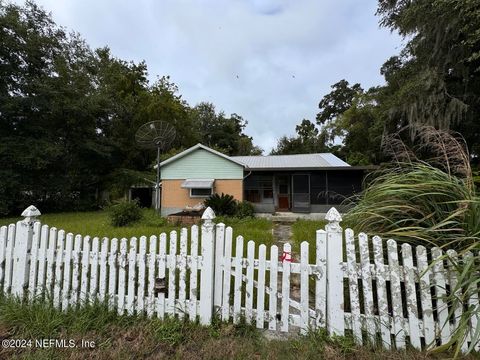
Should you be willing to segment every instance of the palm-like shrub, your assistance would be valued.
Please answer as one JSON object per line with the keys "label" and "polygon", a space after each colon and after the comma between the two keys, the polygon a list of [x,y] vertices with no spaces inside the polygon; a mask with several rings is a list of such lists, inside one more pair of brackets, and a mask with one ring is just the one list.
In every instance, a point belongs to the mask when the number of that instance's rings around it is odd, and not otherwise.
{"label": "palm-like shrub", "polygon": [[221,195],[215,193],[205,200],[205,206],[212,208],[216,215],[221,216],[231,216],[235,214],[237,207],[237,203],[232,195],[222,193]]}

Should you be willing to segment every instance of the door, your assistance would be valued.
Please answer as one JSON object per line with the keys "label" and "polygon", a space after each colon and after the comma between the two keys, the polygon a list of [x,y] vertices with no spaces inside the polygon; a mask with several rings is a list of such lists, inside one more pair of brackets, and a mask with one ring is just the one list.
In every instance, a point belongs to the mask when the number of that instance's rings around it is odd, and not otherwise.
{"label": "door", "polygon": [[277,176],[275,180],[276,180],[277,194],[277,211],[288,211],[290,208],[290,177],[285,175]]}
{"label": "door", "polygon": [[292,210],[295,212],[310,212],[310,174],[293,174],[292,177]]}

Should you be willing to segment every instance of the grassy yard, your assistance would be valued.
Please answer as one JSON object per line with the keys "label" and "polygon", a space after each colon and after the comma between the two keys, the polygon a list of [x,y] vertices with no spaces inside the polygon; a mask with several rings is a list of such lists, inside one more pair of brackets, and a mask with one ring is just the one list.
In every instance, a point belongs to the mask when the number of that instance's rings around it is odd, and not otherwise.
{"label": "grassy yard", "polygon": [[292,225],[292,251],[296,254],[300,254],[300,245],[303,241],[307,241],[309,244],[309,257],[310,263],[315,263],[316,234],[316,231],[320,229],[324,229],[327,222],[324,220],[313,220],[297,219]]}
{"label": "grassy yard", "polygon": [[[129,226],[121,227],[114,227],[110,224],[107,211],[85,212],[54,213],[41,215],[39,219],[42,223],[76,234],[104,237],[112,238],[115,237],[120,238],[124,237],[129,238],[134,237],[155,235],[173,230],[179,230],[180,227],[169,224],[153,210],[144,208],[142,220]],[[247,240],[253,240],[259,243],[271,244],[273,240],[272,233],[272,225],[271,221],[264,219],[239,219],[218,217],[215,222],[223,222],[228,226],[232,226],[234,237],[241,235]],[[0,218],[0,226],[9,224],[23,219],[19,217],[17,218]]]}
{"label": "grassy yard", "polygon": [[[190,322],[170,318],[163,321],[156,318],[151,319],[141,316],[119,316],[100,304],[64,312],[56,310],[52,306],[38,301],[28,304],[0,297],[0,336],[3,341],[17,339],[31,340],[52,339],[74,342],[77,347],[61,347],[39,348],[38,346],[12,347],[1,346],[0,351],[0,358],[33,359],[37,360],[48,359],[173,359],[328,359],[348,359],[363,360],[372,359],[413,360],[443,358],[416,351],[388,351],[366,347],[355,346],[351,339],[342,337],[329,338],[324,331],[312,332],[307,335],[286,340],[268,340],[253,326],[244,324],[234,325],[216,321],[213,325],[206,327]],[[92,346],[81,346],[82,340]]]}

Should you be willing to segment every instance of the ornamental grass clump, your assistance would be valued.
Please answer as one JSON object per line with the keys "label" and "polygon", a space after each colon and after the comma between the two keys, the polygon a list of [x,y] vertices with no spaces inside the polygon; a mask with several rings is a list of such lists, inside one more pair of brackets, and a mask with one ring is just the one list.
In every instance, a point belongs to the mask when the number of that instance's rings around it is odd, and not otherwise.
{"label": "ornamental grass clump", "polygon": [[480,240],[480,198],[476,192],[469,161],[469,156],[461,138],[448,132],[434,129],[430,127],[416,127],[413,141],[415,145],[408,147],[397,134],[385,139],[384,150],[396,160],[391,165],[367,177],[368,187],[354,200],[356,204],[346,216],[346,221],[356,230],[408,243],[451,248],[459,250],[464,249]]}
{"label": "ornamental grass clump", "polygon": [[480,232],[480,199],[476,194],[475,189],[466,180],[450,175],[442,170],[423,162],[416,163],[400,163],[395,167],[380,171],[360,196],[357,205],[346,215],[346,221],[354,228],[387,239],[391,238],[403,242],[458,249],[464,249],[479,240]]}
{"label": "ornamental grass clump", "polygon": [[[435,344],[425,344],[434,347],[436,351],[453,350],[456,358],[463,353],[472,351],[480,342],[480,308],[479,304],[480,262],[480,198],[477,193],[470,165],[470,157],[462,138],[457,135],[427,127],[408,129],[413,136],[411,148],[405,144],[397,134],[385,139],[384,148],[395,160],[392,165],[371,175],[368,186],[355,200],[356,204],[345,218],[346,222],[357,231],[361,231],[387,239],[391,238],[401,242],[425,245],[430,249],[435,246],[440,247],[444,250],[444,256],[434,261],[455,269],[457,283],[449,283],[442,300],[448,307],[447,323],[440,325],[449,327],[451,331],[450,341],[435,348]],[[449,324],[451,320],[455,321],[453,327]],[[463,347],[466,342],[469,348]]]}

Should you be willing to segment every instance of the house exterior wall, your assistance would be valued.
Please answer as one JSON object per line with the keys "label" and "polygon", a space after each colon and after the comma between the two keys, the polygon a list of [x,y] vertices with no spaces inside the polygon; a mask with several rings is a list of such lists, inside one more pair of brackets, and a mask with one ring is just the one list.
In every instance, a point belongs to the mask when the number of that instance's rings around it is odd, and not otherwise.
{"label": "house exterior wall", "polygon": [[193,152],[179,159],[168,164],[161,168],[161,179],[188,179],[186,178],[197,179],[207,178],[214,179],[243,179],[243,166],[242,166],[203,149],[198,149]]}
{"label": "house exterior wall", "polygon": [[[193,206],[204,201],[207,197],[190,197],[190,190],[180,187],[184,180],[185,179],[171,179],[162,181],[162,193],[161,212],[164,216],[178,212],[182,210],[187,206]],[[215,179],[213,193],[217,193],[219,194],[223,193],[232,195],[236,199],[240,201],[243,200],[243,179]]]}

